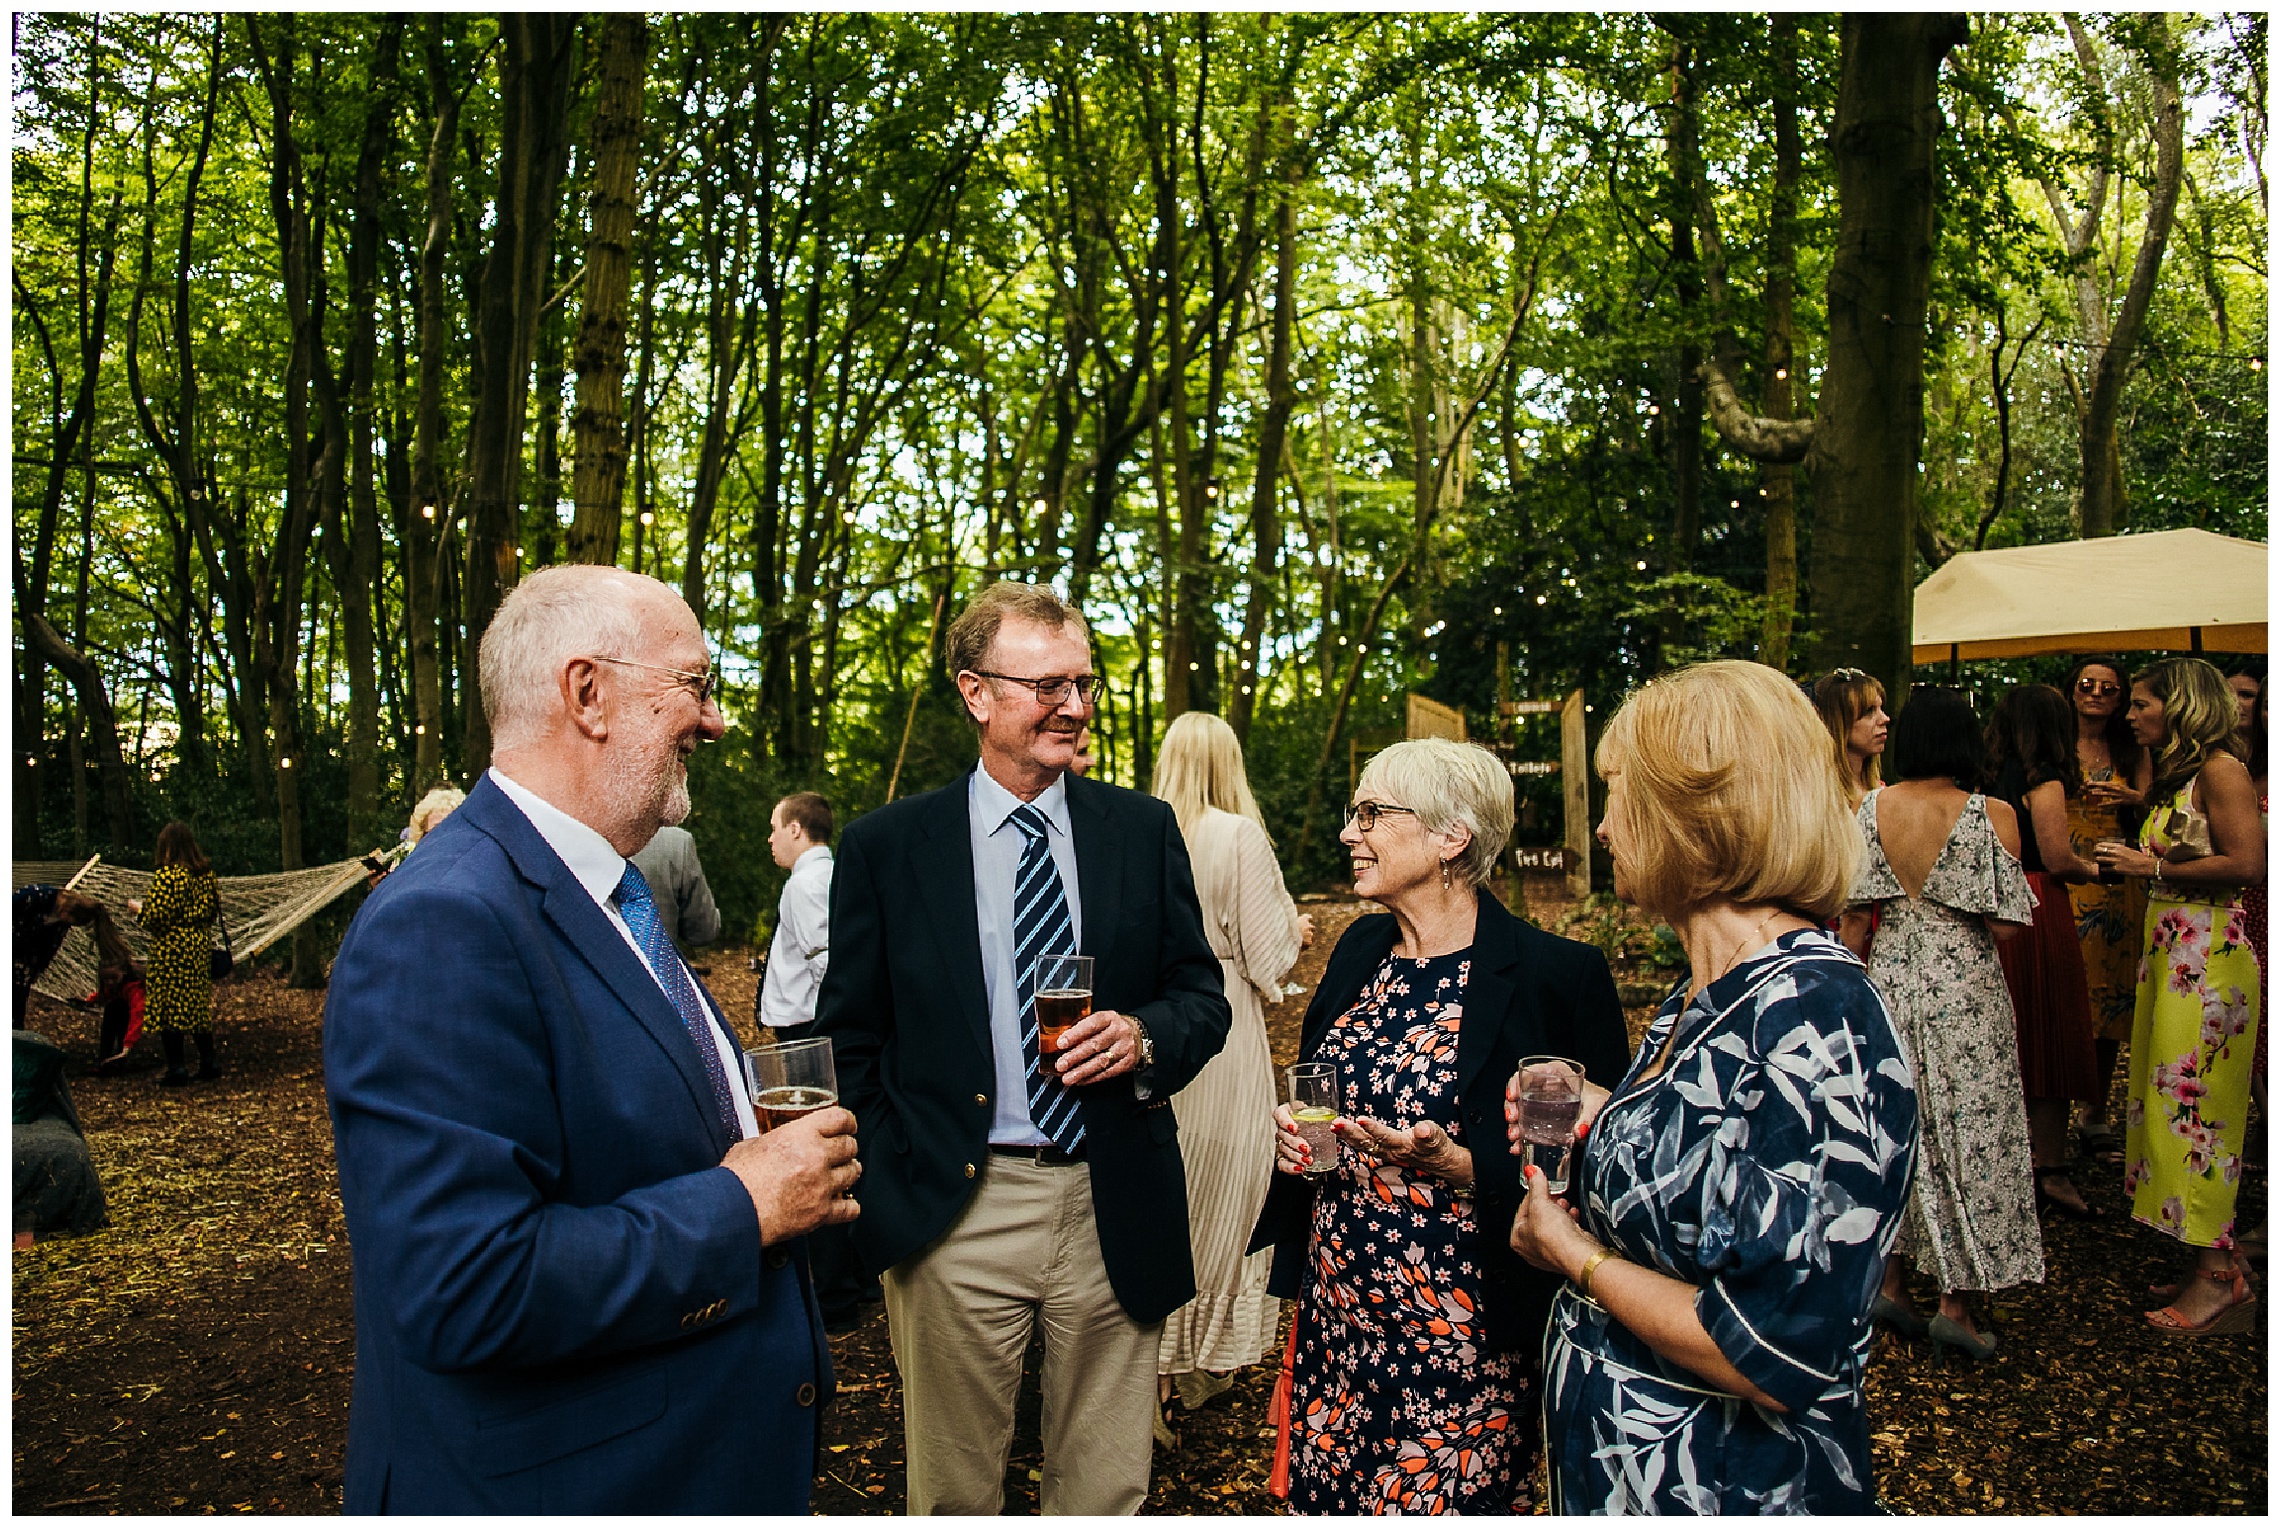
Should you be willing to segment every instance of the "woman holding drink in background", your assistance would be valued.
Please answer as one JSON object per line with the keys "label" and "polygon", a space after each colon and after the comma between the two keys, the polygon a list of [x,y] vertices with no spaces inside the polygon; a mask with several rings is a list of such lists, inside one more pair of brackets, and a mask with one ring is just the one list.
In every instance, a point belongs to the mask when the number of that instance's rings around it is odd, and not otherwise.
{"label": "woman holding drink in background", "polygon": [[[2079,1133],[2085,1151],[2119,1165],[2120,1133],[2106,1106],[2122,1045],[2129,1037],[2134,1014],[2145,905],[2144,886],[2125,877],[2102,877],[2067,886],[2082,951],[2095,1028],[2095,1100],[2080,1111]],[[2067,800],[2072,852],[2087,861],[2100,841],[2134,839],[2152,777],[2151,755],[2136,741],[2126,718],[2129,672],[2119,657],[2096,655],[2078,659],[2065,688],[2077,722],[2076,752],[2083,788]]]}
{"label": "woman holding drink in background", "polygon": [[1226,1044],[1172,1100],[1186,1178],[1189,1229],[1197,1296],[1166,1319],[1160,1341],[1158,1442],[1177,1444],[1163,1410],[1175,1389],[1189,1412],[1232,1386],[1229,1371],[1258,1362],[1273,1351],[1281,1304],[1267,1289],[1272,1255],[1246,1252],[1246,1241],[1264,1203],[1275,1155],[1275,1083],[1264,1014],[1312,933],[1312,922],[1295,909],[1247,779],[1240,742],[1227,722],[1207,712],[1189,711],[1168,726],[1155,761],[1153,793],[1172,807],[1190,858],[1206,937],[1220,963],[1232,1020]]}
{"label": "woman holding drink in background", "polygon": [[1519,1200],[1519,1162],[1502,1148],[1501,1090],[1524,1056],[1565,1055],[1602,1083],[1619,1076],[1627,1043],[1611,974],[1600,951],[1526,926],[1483,889],[1512,830],[1512,786],[1503,764],[1478,746],[1429,739],[1398,743],[1375,756],[1361,774],[1343,832],[1358,894],[1388,909],[1353,922],[1335,950],[1302,1025],[1300,1064],[1328,1068],[1329,1097],[1295,1100],[1308,1116],[1332,1108],[1335,1156],[1307,1146],[1290,1104],[1276,1107],[1278,1170],[1252,1245],[1275,1247],[1272,1293],[1297,1297],[1286,1430],[1291,1509],[1308,1514],[1523,1510],[1539,1445],[1534,1366],[1555,1281],[1522,1266],[1502,1238]]}
{"label": "woman holding drink in background", "polygon": [[[1819,926],[1842,906],[1863,849],[1813,708],[1786,677],[1758,664],[1715,661],[1649,682],[1611,720],[1596,754],[1609,794],[1599,837],[1613,855],[1617,895],[1674,925],[1691,961],[1691,977],[1664,1002],[1620,1087],[1583,1086],[1582,1140],[1565,1204],[1536,1167],[1510,1234],[1514,1252],[1566,1280],[1553,1313],[1544,1405],[1554,1513],[1870,1512],[1875,1500],[1862,1381],[1871,1342],[1870,1309],[1907,1192],[1917,1130],[1910,1072],[1882,1003],[1854,957]],[[1522,1150],[1525,1077],[1513,1076],[1507,1119],[1512,1151]]]}

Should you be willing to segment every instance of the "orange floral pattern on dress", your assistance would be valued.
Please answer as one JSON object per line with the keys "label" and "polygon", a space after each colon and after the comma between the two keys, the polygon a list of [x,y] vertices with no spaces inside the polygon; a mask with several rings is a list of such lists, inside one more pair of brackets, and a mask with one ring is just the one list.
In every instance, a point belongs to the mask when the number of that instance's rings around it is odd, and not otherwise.
{"label": "orange floral pattern on dress", "polygon": [[[1484,1350],[1481,1340],[1482,1235],[1471,1197],[1429,1174],[1409,1171],[1348,1149],[1316,1195],[1308,1281],[1301,1298],[1293,1399],[1292,1510],[1299,1513],[1428,1515],[1524,1510],[1537,1447],[1536,1429],[1514,1421],[1535,1415],[1525,1363]],[[1468,954],[1460,952],[1423,961],[1389,957],[1348,1012],[1333,1020],[1313,1058],[1338,1067],[1341,1114],[1406,1129],[1428,1118],[1465,1145],[1456,1066]]]}

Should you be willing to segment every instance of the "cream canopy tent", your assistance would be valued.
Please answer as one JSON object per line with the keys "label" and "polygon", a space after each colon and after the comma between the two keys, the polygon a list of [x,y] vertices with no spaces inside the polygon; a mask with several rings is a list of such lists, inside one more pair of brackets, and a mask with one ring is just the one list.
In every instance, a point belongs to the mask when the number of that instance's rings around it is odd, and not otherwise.
{"label": "cream canopy tent", "polygon": [[1919,585],[1914,596],[1913,660],[1917,663],[2107,650],[2185,650],[2238,653],[2267,651],[2268,545],[2191,529],[1965,553],[1955,557]]}

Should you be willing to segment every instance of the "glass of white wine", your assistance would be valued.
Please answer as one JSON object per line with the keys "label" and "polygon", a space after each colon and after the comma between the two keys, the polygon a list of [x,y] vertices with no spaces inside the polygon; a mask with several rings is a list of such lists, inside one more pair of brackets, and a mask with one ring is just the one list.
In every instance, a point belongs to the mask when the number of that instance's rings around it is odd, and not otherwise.
{"label": "glass of white wine", "polygon": [[1338,1115],[1335,1067],[1329,1063],[1301,1063],[1286,1069],[1291,1115],[1310,1154],[1302,1173],[1309,1178],[1324,1178],[1336,1170],[1340,1144],[1333,1125]]}

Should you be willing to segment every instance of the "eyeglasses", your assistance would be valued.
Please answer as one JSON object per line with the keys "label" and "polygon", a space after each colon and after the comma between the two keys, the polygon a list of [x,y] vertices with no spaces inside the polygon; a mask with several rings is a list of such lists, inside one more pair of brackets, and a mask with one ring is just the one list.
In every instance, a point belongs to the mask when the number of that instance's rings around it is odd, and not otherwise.
{"label": "eyeglasses", "polygon": [[2078,693],[2086,695],[2120,695],[2121,685],[2110,681],[2099,681],[2085,677],[2077,681],[2075,688]]}
{"label": "eyeglasses", "polygon": [[714,699],[720,691],[720,682],[717,667],[701,672],[684,671],[667,667],[610,657],[596,657],[595,661],[636,668],[667,674],[685,686],[690,686],[700,707]]}
{"label": "eyeglasses", "polygon": [[1090,706],[1104,682],[1099,676],[1088,674],[1072,678],[1058,675],[1039,678],[1030,678],[986,671],[968,670],[980,677],[1021,685],[1032,690],[1041,704],[1052,708],[1061,704],[1073,688],[1080,704]]}
{"label": "eyeglasses", "polygon": [[1381,817],[1391,814],[1418,815],[1415,809],[1365,800],[1350,804],[1345,810],[1345,820],[1356,825],[1360,832],[1368,833],[1376,827]]}

